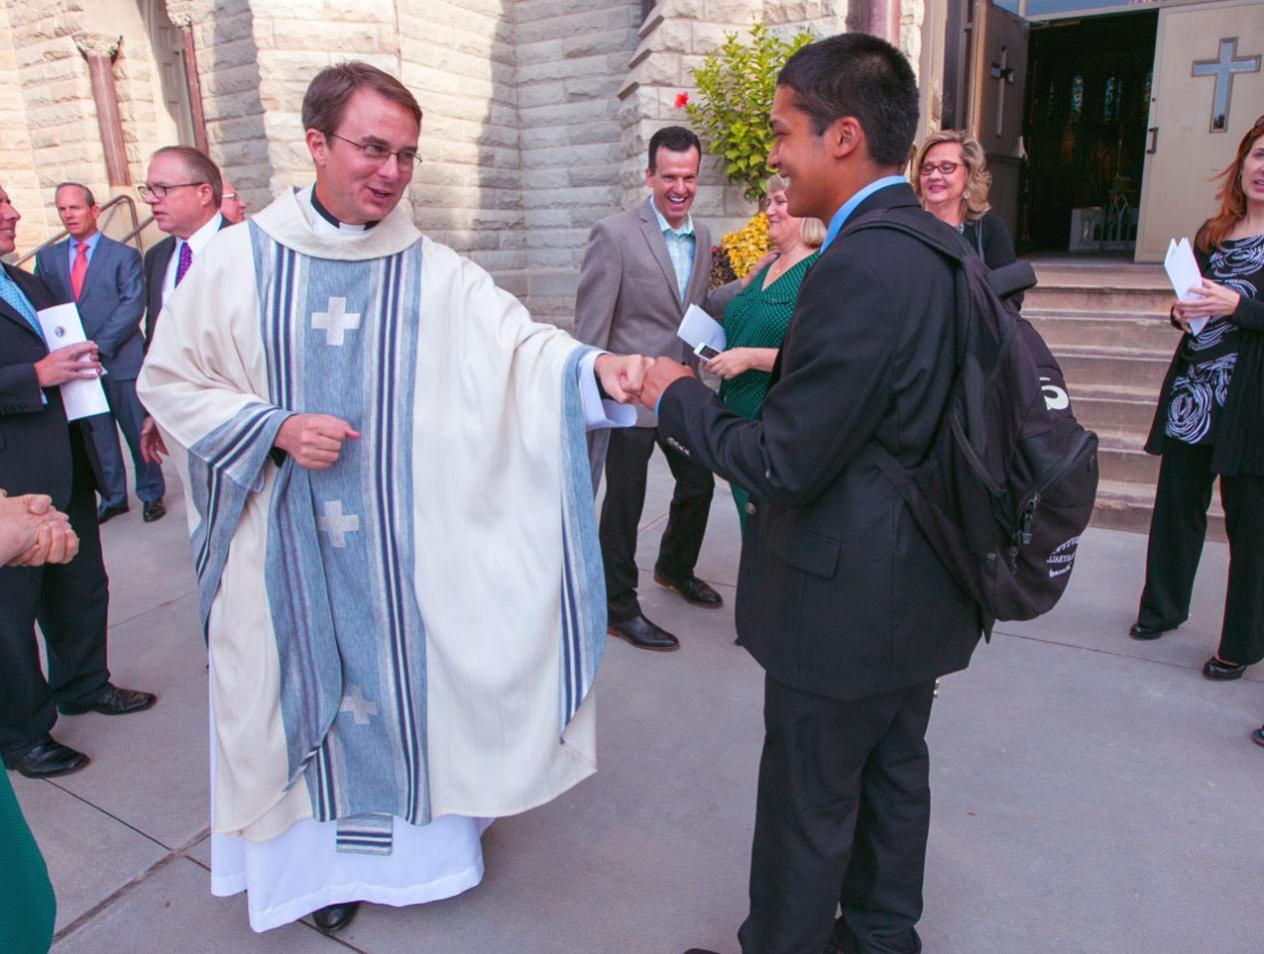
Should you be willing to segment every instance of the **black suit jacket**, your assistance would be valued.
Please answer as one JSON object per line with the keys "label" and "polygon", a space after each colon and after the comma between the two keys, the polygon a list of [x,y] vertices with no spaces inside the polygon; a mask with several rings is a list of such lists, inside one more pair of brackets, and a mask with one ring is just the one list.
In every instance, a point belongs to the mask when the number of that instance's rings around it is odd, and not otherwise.
{"label": "black suit jacket", "polygon": [[[835,240],[805,277],[760,420],[749,420],[726,409],[703,384],[686,378],[670,386],[660,404],[659,434],[700,462],[750,491],[753,499],[742,552],[735,616],[741,641],[772,677],[795,688],[837,698],[853,699],[914,684],[966,666],[980,634],[978,609],[952,578],[916,525],[900,494],[861,451],[875,440],[908,466],[923,458],[931,443],[955,375],[956,326],[954,273],[948,261],[915,239],[894,232],[872,230]],[[898,184],[875,192],[854,211],[852,221],[875,208],[919,207],[910,186]]]}
{"label": "black suit jacket", "polygon": [[[80,422],[67,423],[58,386],[40,389],[34,365],[49,353],[42,336],[13,308],[0,299],[0,486],[12,496],[28,493],[50,494],[59,510],[67,508],[77,465],[88,470],[79,478],[93,480],[99,471],[90,442],[84,442]],[[38,277],[7,265],[0,265],[25,293],[37,310],[59,303]]]}
{"label": "black suit jacket", "polygon": [[[178,242],[174,236],[168,235],[145,252],[143,264],[144,271],[146,303],[145,318],[145,352],[152,340],[157,320],[162,309],[163,299],[162,289],[167,268]],[[233,225],[221,215],[219,231]]]}

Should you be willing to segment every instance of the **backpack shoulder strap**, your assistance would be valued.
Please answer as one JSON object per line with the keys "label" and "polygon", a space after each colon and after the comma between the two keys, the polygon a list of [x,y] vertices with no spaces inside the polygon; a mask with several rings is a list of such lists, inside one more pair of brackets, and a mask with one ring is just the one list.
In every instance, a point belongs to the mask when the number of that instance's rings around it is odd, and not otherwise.
{"label": "backpack shoulder strap", "polygon": [[963,263],[969,253],[961,244],[958,237],[946,226],[942,226],[947,234],[941,234],[934,227],[936,220],[928,220],[927,214],[907,215],[898,214],[893,210],[884,208],[868,212],[846,226],[839,237],[847,236],[864,230],[878,228],[900,232],[917,239],[957,263]]}

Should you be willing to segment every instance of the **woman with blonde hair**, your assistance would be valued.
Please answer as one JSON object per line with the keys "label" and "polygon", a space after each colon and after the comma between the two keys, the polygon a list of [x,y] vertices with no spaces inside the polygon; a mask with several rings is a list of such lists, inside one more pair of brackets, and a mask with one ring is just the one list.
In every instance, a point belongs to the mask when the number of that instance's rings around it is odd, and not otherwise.
{"label": "woman with blonde hair", "polygon": [[961,130],[944,129],[929,135],[918,148],[913,166],[912,185],[924,208],[960,233],[966,245],[974,249],[991,269],[1012,263],[1016,258],[1012,236],[1004,221],[990,210],[988,198],[992,177],[986,166],[984,150],[976,138]]}
{"label": "woman with blonde hair", "polygon": [[[1264,659],[1264,244],[1264,119],[1261,115],[1240,142],[1234,161],[1222,172],[1218,211],[1195,233],[1195,251],[1203,279],[1172,305],[1172,320],[1183,332],[1162,388],[1146,451],[1162,456],[1148,544],[1145,585],[1131,637],[1154,640],[1188,618],[1193,583],[1204,540],[1213,485],[1218,474],[1230,557],[1225,607],[1218,650],[1202,667],[1205,677],[1218,680],[1239,679],[1247,667]],[[1194,320],[1206,320],[1195,331]]]}
{"label": "woman with blonde hair", "polygon": [[[728,305],[723,316],[728,348],[706,364],[707,370],[721,377],[720,399],[727,407],[747,417],[758,418],[771,378],[771,370],[795,307],[801,283],[825,239],[826,228],[819,219],[793,217],[788,211],[786,191],[790,184],[789,179],[775,174],[766,183],[768,232],[775,254],[766,257],[743,280],[746,285]],[[748,493],[733,484],[732,493],[744,528]]]}

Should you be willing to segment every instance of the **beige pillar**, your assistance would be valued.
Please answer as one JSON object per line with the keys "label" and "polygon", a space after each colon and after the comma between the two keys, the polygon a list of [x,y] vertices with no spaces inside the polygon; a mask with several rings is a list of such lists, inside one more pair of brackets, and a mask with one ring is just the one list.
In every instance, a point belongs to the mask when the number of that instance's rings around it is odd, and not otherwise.
{"label": "beige pillar", "polygon": [[196,148],[209,156],[209,148],[200,78],[198,70],[193,28],[199,5],[197,0],[167,0],[166,6],[169,19],[180,30],[184,48],[185,76],[188,88],[192,123]]}
{"label": "beige pillar", "polygon": [[75,43],[87,61],[109,183],[111,187],[130,185],[131,181],[125,150],[121,116],[112,65],[119,51],[122,37],[85,32],[74,35]]}

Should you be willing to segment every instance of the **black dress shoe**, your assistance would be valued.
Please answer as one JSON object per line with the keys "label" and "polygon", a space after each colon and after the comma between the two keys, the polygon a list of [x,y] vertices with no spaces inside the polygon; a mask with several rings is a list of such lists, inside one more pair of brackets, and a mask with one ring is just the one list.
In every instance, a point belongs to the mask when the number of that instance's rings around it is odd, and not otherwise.
{"label": "black dress shoe", "polygon": [[350,923],[359,909],[361,902],[344,902],[323,907],[313,912],[312,917],[315,924],[323,933],[331,935],[345,929]]}
{"label": "black dress shoe", "polygon": [[60,713],[67,715],[77,715],[92,711],[107,715],[121,715],[146,710],[156,703],[156,696],[150,693],[116,687],[112,684],[108,684],[91,698],[77,703],[63,703],[58,706]]}
{"label": "black dress shoe", "polygon": [[143,501],[142,520],[147,523],[156,521],[160,519],[165,515],[166,511],[165,507],[161,498],[153,501]]}
{"label": "black dress shoe", "polygon": [[673,581],[656,570],[654,579],[660,585],[677,592],[687,601],[692,604],[709,608],[718,608],[723,604],[722,598],[709,584],[694,575],[683,581]]}
{"label": "black dress shoe", "polygon": [[1247,668],[1246,664],[1227,662],[1213,656],[1207,660],[1202,669],[1203,675],[1210,679],[1224,681],[1239,679]]}
{"label": "black dress shoe", "polygon": [[50,736],[46,736],[20,758],[7,766],[30,778],[49,778],[67,775],[77,771],[86,766],[90,760],[88,756],[56,741]]}
{"label": "black dress shoe", "polygon": [[719,954],[715,952],[708,949],[690,948],[684,954]]}
{"label": "black dress shoe", "polygon": [[675,636],[654,624],[641,614],[626,621],[609,621],[607,633],[625,640],[637,648],[654,651],[667,652],[679,649],[679,642]]}
{"label": "black dress shoe", "polygon": [[1176,627],[1160,627],[1147,625],[1140,622],[1136,622],[1130,627],[1129,636],[1134,639],[1141,640],[1153,640],[1160,637],[1164,633]]}
{"label": "black dress shoe", "polygon": [[128,503],[125,501],[120,504],[107,504],[103,502],[99,507],[97,513],[98,524],[103,524],[116,516],[127,513],[130,509]]}

